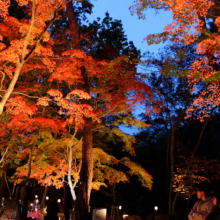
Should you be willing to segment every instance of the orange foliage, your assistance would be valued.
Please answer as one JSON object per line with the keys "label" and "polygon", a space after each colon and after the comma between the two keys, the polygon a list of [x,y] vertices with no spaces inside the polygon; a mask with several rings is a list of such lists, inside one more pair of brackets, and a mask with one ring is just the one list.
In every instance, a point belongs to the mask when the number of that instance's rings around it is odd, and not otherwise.
{"label": "orange foliage", "polygon": [[[137,72],[135,64],[126,56],[120,56],[112,60],[97,60],[80,49],[75,49],[71,46],[57,51],[56,45],[65,45],[65,39],[53,40],[48,30],[53,21],[59,18],[57,12],[65,7],[64,1],[60,0],[35,0],[29,1],[17,0],[20,6],[27,6],[24,12],[29,18],[18,19],[7,14],[10,1],[0,0],[0,14],[1,18],[0,29],[0,90],[1,100],[0,104],[3,110],[0,114],[1,151],[13,140],[12,146],[8,157],[11,161],[17,163],[23,160],[27,160],[29,147],[33,150],[32,177],[38,179],[42,185],[53,185],[60,187],[60,181],[66,174],[68,167],[67,158],[68,152],[66,148],[70,142],[70,133],[75,133],[84,126],[84,118],[92,118],[93,127],[97,127],[98,123],[102,123],[102,117],[109,115],[117,115],[122,114],[129,115],[135,104],[141,104],[146,100],[146,96],[151,100],[151,90]],[[120,171],[116,172],[113,168],[105,168],[102,174],[110,183],[120,181],[127,182],[127,176]],[[151,187],[151,176],[143,171],[140,166],[132,164],[133,170],[129,175],[138,175],[145,186]],[[83,88],[83,76],[81,72],[82,65],[85,69],[89,79],[91,93],[89,94],[78,88]],[[114,134],[119,136],[126,144],[125,150],[134,153],[132,141],[114,129]],[[17,169],[18,178],[27,175],[27,164]],[[78,178],[79,162],[72,170],[72,177]],[[95,188],[105,183],[102,178],[97,178],[97,182],[93,184]],[[82,104],[81,99],[90,99],[93,105]],[[74,157],[80,160],[80,152],[77,147]],[[115,159],[110,162],[117,165],[118,161]],[[102,154],[97,150],[93,150],[97,153]],[[140,123],[141,127],[147,126]],[[132,121],[126,124],[131,125]],[[137,170],[140,170],[140,176]]]}
{"label": "orange foliage", "polygon": [[[187,45],[191,43],[198,43],[197,48],[197,53],[201,55],[204,58],[197,58],[191,66],[189,76],[190,86],[194,86],[192,92],[196,89],[196,85],[199,80],[202,80],[209,84],[207,90],[202,92],[197,100],[196,100],[188,111],[189,117],[194,110],[203,109],[202,115],[199,119],[203,120],[203,117],[208,117],[205,109],[209,109],[213,106],[218,106],[220,102],[219,101],[220,90],[219,85],[219,68],[218,70],[220,52],[219,54],[220,42],[219,34],[220,26],[219,5],[218,1],[200,0],[194,0],[190,1],[182,0],[164,0],[160,1],[154,0],[136,0],[131,8],[132,13],[136,12],[140,17],[144,17],[144,11],[149,8],[153,8],[157,10],[162,9],[172,12],[173,18],[173,22],[165,27],[163,33],[155,34],[151,34],[146,37],[148,44],[164,42],[165,41],[170,40],[174,42],[180,42]],[[218,31],[211,31],[207,24],[211,19],[217,30]]]}

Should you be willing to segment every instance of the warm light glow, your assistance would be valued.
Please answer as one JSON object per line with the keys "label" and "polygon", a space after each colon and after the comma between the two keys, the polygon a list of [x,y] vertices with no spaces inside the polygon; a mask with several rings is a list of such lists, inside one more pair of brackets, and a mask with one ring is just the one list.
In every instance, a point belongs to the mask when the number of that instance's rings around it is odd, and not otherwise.
{"label": "warm light glow", "polygon": [[46,212],[47,208],[47,206],[44,210],[45,213],[47,213],[47,210]]}
{"label": "warm light glow", "polygon": [[62,202],[61,201],[61,199],[58,199],[58,203]]}
{"label": "warm light glow", "polygon": [[59,216],[59,220],[61,219]]}
{"label": "warm light glow", "polygon": [[126,214],[124,216],[123,214],[123,219],[125,219],[129,216]]}
{"label": "warm light glow", "polygon": [[158,207],[159,206],[156,206],[155,205],[154,209],[157,213]]}
{"label": "warm light glow", "polygon": [[33,203],[31,203],[30,206],[33,206]]}
{"label": "warm light glow", "polygon": [[38,195],[35,195],[35,198],[38,198]]}
{"label": "warm light glow", "polygon": [[122,208],[122,206],[119,206],[119,210],[123,209]]}
{"label": "warm light glow", "polygon": [[46,200],[49,200],[49,197],[47,195]]}

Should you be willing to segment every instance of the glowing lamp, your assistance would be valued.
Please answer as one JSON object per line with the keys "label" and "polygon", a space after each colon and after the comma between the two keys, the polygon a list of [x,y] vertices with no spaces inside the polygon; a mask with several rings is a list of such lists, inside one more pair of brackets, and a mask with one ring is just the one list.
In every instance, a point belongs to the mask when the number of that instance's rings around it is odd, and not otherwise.
{"label": "glowing lamp", "polygon": [[35,198],[38,198],[38,195],[35,195]]}
{"label": "glowing lamp", "polygon": [[47,195],[46,200],[49,200],[49,197]]}
{"label": "glowing lamp", "polygon": [[123,217],[123,219],[127,219],[128,215],[126,214],[124,214]]}
{"label": "glowing lamp", "polygon": [[158,210],[158,206],[155,206],[154,209],[157,213]]}
{"label": "glowing lamp", "polygon": [[122,208],[121,204],[119,207],[119,210],[123,209]]}
{"label": "glowing lamp", "polygon": [[62,202],[61,201],[61,199],[58,199],[58,203]]}
{"label": "glowing lamp", "polygon": [[33,203],[31,203],[30,206],[33,206]]}

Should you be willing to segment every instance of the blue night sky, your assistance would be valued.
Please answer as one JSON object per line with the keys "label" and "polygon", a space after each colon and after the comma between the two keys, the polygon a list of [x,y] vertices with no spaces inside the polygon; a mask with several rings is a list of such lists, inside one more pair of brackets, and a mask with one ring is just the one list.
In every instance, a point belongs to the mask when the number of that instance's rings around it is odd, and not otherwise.
{"label": "blue night sky", "polygon": [[172,16],[170,12],[161,11],[161,12],[156,14],[155,11],[151,9],[147,11],[145,20],[141,19],[138,19],[136,15],[131,16],[129,8],[132,4],[134,0],[89,0],[94,5],[93,9],[93,13],[90,17],[90,21],[96,20],[97,17],[104,18],[107,11],[113,19],[121,20],[126,34],[129,41],[133,41],[135,46],[140,49],[142,53],[146,51],[156,52],[162,45],[158,45],[148,46],[146,42],[143,42],[143,39],[149,34],[155,33],[159,33],[163,31],[164,27],[172,22]]}
{"label": "blue night sky", "polygon": [[[133,41],[134,45],[139,49],[140,49],[142,54],[147,51],[157,53],[158,49],[163,47],[165,45],[156,45],[148,46],[146,42],[142,40],[149,34],[158,33],[163,31],[164,27],[172,22],[172,16],[170,12],[161,11],[161,12],[156,14],[156,11],[151,9],[146,12],[146,20],[140,19],[135,15],[132,17],[129,8],[132,4],[134,0],[89,0],[94,5],[93,10],[93,14],[90,15],[89,18],[90,21],[96,20],[97,17],[104,18],[107,11],[113,19],[122,20],[123,28],[125,32],[125,35],[127,35],[128,41]],[[138,132],[135,128],[127,128],[124,126],[120,128],[126,133],[133,134]],[[135,115],[141,114],[140,105],[138,110],[135,113]]]}

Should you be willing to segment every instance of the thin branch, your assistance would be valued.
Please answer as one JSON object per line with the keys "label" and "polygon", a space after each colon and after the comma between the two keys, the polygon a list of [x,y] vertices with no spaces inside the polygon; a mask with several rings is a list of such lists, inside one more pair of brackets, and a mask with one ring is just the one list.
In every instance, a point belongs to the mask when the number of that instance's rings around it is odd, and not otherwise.
{"label": "thin branch", "polygon": [[68,177],[68,181],[72,196],[72,197],[75,202],[76,199],[76,195],[73,189],[73,186],[71,178],[71,173],[72,167],[71,169],[72,161],[72,147],[76,147],[77,146],[82,142],[82,137],[80,140],[76,145],[72,146],[71,147],[72,143],[72,142],[75,136],[77,131],[75,129],[75,131],[71,139],[68,147],[70,152],[69,157],[69,162]]}
{"label": "thin branch", "polygon": [[42,78],[43,82],[47,87],[49,90],[49,87],[45,81],[41,72],[40,74]]}
{"label": "thin branch", "polygon": [[7,147],[6,150],[3,155],[0,161],[1,164],[8,150],[12,145],[14,143],[14,139],[11,144],[9,144],[11,145]]}
{"label": "thin branch", "polygon": [[26,178],[26,182],[29,178],[31,173],[31,168],[32,154],[32,146],[29,150],[29,154],[28,167],[28,173]]}
{"label": "thin branch", "polygon": [[62,156],[66,156],[66,154],[60,152],[55,149],[54,151],[62,155]]}
{"label": "thin branch", "polygon": [[[78,172],[77,172],[78,174],[78,176],[81,170],[82,164],[82,159],[79,164]],[[76,185],[78,180],[76,179],[74,182],[73,187],[74,189]]]}
{"label": "thin branch", "polygon": [[[17,94],[28,97],[29,98],[39,98],[41,97],[35,96],[30,96],[26,94],[18,92],[12,92],[12,94]],[[4,91],[4,90],[3,89],[3,91]]]}
{"label": "thin branch", "polygon": [[[30,96],[26,94],[18,92],[12,92],[12,94],[17,94],[28,97],[29,98],[38,98],[38,99],[42,97],[34,96]],[[50,100],[50,102],[57,104],[57,102]],[[9,101],[9,102],[13,103],[17,103],[15,102]],[[3,90],[1,91],[6,91],[4,90]],[[66,100],[67,100],[67,99],[66,98]]]}
{"label": "thin branch", "polygon": [[105,116],[115,109],[117,106],[114,107],[108,111],[104,114],[99,117],[100,118]]}
{"label": "thin branch", "polygon": [[31,24],[26,37],[24,43],[24,47],[22,53],[21,62],[24,62],[25,58],[26,51],[28,44],[31,33],[34,26],[35,20],[35,8],[36,10],[35,5],[35,0],[33,0],[32,3],[32,17]]}
{"label": "thin branch", "polygon": [[0,71],[2,73],[3,77],[2,77],[0,91],[1,91],[3,87],[3,84],[5,77],[6,74],[1,70]]}
{"label": "thin branch", "polygon": [[34,46],[31,50],[26,56],[24,59],[26,63],[27,59],[28,60],[35,50],[41,40],[43,36],[53,23],[56,17],[57,11],[61,6],[56,10],[55,9],[54,16],[50,21],[44,30],[43,32],[42,30],[42,32],[36,41]]}
{"label": "thin branch", "polygon": [[197,143],[194,149],[192,157],[193,155],[194,157],[197,151],[202,138],[203,134],[208,123],[211,119],[212,114],[217,107],[218,109],[218,106],[217,106],[213,108],[210,113],[210,117],[208,118],[207,119],[204,124],[199,136],[198,141],[197,139]]}

